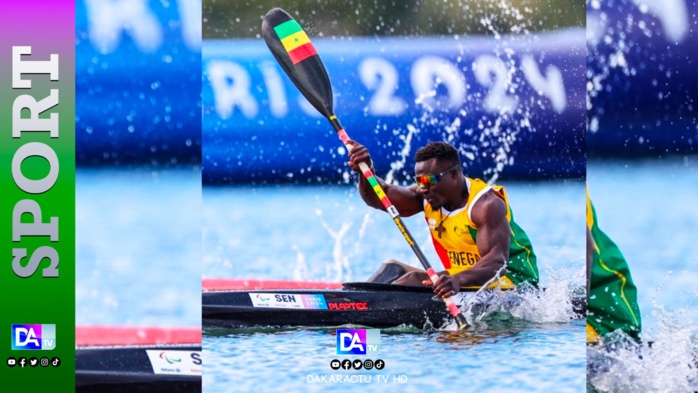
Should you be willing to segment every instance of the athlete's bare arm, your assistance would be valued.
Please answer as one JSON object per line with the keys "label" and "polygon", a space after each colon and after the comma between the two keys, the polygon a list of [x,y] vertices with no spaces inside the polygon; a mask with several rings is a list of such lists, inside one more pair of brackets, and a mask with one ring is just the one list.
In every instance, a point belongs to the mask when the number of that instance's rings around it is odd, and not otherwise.
{"label": "athlete's bare arm", "polygon": [[[405,187],[388,184],[382,179],[375,175],[378,182],[388,198],[399,212],[401,216],[408,217],[423,211],[423,198],[421,194],[417,192],[417,185]],[[354,146],[349,153],[349,166],[359,174],[359,194],[368,206],[385,211],[386,209],[365,177],[361,172],[358,166],[360,162],[364,162],[370,167],[372,167],[372,162],[367,148],[354,141],[349,141],[350,145]]]}
{"label": "athlete's bare arm", "polygon": [[500,276],[506,273],[505,267],[509,257],[509,248],[511,236],[511,229],[506,217],[506,206],[503,200],[491,190],[482,196],[473,207],[471,218],[478,229],[476,240],[481,259],[471,268],[452,276],[447,274],[441,275],[434,286],[434,292],[441,297],[447,297],[459,292],[460,288],[466,286],[482,286],[490,280],[501,270]]}

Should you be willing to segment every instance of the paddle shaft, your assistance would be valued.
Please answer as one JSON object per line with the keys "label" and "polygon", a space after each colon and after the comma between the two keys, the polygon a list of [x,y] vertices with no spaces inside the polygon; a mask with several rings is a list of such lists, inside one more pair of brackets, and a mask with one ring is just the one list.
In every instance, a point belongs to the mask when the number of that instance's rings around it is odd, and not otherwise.
{"label": "paddle shaft", "polygon": [[[408,229],[404,224],[398,211],[391,202],[378,182],[373,172],[366,163],[360,162],[359,167],[363,175],[367,180],[382,203],[407,242],[410,246],[425,270],[431,281],[435,284],[438,280],[438,276],[436,272],[430,264],[420,248],[414,240]],[[460,330],[467,327],[467,323],[459,308],[449,296],[448,298],[442,298],[457,323]],[[335,115],[331,115],[328,119],[334,128],[342,142],[349,151],[354,147],[348,143],[350,138]]]}
{"label": "paddle shaft", "polygon": [[[333,101],[332,86],[323,63],[308,36],[290,14],[282,9],[274,8],[265,15],[262,25],[262,35],[271,52],[284,71],[311,105],[326,117],[331,123],[350,152],[353,146],[348,145],[349,138],[333,112]],[[372,172],[364,162],[359,167],[407,241],[410,245],[427,272],[430,279],[435,283],[438,277],[404,225],[397,210],[386,196]],[[460,329],[466,327],[465,319],[456,304],[449,298],[443,298],[449,310],[456,320]]]}

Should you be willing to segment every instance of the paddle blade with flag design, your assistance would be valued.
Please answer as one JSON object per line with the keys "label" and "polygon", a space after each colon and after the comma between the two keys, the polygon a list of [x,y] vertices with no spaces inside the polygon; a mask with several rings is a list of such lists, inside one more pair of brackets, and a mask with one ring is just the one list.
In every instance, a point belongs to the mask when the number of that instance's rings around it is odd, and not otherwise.
{"label": "paddle blade with flag design", "polygon": [[[262,35],[270,50],[287,75],[310,103],[322,114],[327,118],[349,152],[355,146],[349,143],[350,138],[333,112],[333,99],[331,83],[325,68],[317,52],[306,34],[295,20],[285,11],[279,8],[274,8],[265,15],[262,26]],[[366,162],[361,162],[357,164],[361,172],[371,186],[404,237],[410,245],[432,281],[436,282],[438,276],[405,226],[398,212],[383,190]],[[457,323],[459,329],[467,328],[467,321],[455,302],[450,298],[443,298],[444,302]]]}
{"label": "paddle blade with flag design", "polygon": [[333,114],[333,97],[331,84],[326,70],[316,50],[305,31],[287,12],[280,8],[274,8],[265,15],[262,25],[262,36],[273,55],[286,73],[306,99],[324,116],[329,119]]}

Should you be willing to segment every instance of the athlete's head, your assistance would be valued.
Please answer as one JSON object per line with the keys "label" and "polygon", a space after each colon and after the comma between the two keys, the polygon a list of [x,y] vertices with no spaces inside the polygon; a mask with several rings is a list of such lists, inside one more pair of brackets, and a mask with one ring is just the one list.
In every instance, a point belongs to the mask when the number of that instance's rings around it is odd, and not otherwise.
{"label": "athlete's head", "polygon": [[450,144],[443,142],[430,142],[415,153],[415,178],[418,188],[432,208],[437,209],[442,206],[453,209],[462,199],[464,188],[463,184],[460,159],[457,150]]}
{"label": "athlete's head", "polygon": [[415,156],[415,162],[418,163],[434,158],[440,162],[454,164],[460,163],[458,152],[452,145],[444,142],[429,142],[429,143],[416,151]]}

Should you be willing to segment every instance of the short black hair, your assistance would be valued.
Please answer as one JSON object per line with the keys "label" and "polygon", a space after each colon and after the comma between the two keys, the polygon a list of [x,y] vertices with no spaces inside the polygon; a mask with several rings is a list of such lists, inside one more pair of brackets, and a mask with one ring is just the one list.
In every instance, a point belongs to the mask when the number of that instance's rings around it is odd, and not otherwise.
{"label": "short black hair", "polygon": [[415,154],[415,162],[422,162],[430,159],[435,158],[439,161],[452,163],[453,165],[460,164],[460,158],[457,149],[450,144],[445,142],[429,142],[428,144],[418,150]]}

